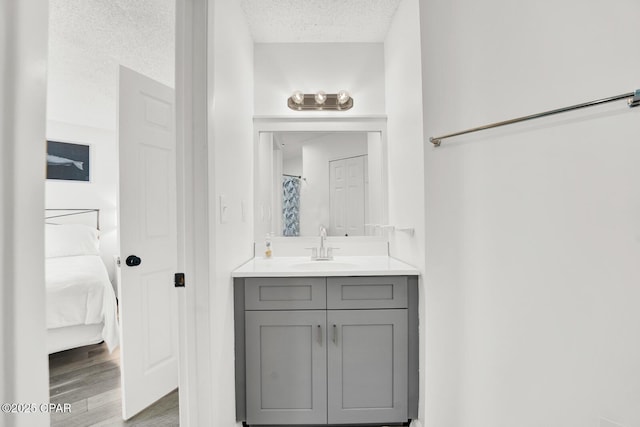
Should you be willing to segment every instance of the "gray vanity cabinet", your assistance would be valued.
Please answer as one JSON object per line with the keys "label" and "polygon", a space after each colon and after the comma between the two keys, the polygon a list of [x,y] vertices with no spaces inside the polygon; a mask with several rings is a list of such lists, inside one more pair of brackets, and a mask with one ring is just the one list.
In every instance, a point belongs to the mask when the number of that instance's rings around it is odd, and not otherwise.
{"label": "gray vanity cabinet", "polygon": [[[409,342],[417,338],[417,313],[409,314],[418,306],[408,301],[408,278],[403,276],[377,277],[281,278],[249,278],[236,280],[236,381],[237,419],[251,425],[294,425],[402,423],[417,415],[417,347]],[[417,293],[417,280],[410,280],[412,285]]]}

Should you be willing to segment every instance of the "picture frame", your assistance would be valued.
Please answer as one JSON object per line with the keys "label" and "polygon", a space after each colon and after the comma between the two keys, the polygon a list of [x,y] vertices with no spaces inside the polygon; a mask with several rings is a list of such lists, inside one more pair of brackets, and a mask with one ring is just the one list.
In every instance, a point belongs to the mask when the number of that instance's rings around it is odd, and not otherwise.
{"label": "picture frame", "polygon": [[91,182],[90,145],[57,141],[47,140],[47,161],[46,178],[49,180],[57,180],[87,182]]}

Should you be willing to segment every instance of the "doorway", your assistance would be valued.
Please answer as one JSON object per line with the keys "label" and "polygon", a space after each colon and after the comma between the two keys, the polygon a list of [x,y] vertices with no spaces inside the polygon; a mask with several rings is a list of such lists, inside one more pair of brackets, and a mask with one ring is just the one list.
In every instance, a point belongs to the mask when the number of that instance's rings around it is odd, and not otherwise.
{"label": "doorway", "polygon": [[[153,14],[140,3],[111,3],[50,1],[47,137],[85,145],[90,148],[91,175],[89,181],[75,184],[68,181],[46,181],[46,207],[91,207],[100,209],[101,220],[100,235],[100,253],[114,287],[117,280],[116,260],[118,256],[117,231],[120,227],[117,215],[118,162],[116,103],[118,92],[118,64],[123,63],[170,86],[174,86],[176,1],[162,0],[153,3]],[[89,350],[72,353],[72,358],[76,363],[83,359],[83,363],[108,365],[112,373],[120,369],[119,362],[120,358],[117,349],[109,359],[98,362],[93,356],[99,356],[101,349],[93,347]],[[117,392],[105,389],[97,394],[108,393],[96,401],[111,404]],[[68,388],[74,382],[67,374]],[[95,406],[96,399],[90,397],[89,401]],[[103,378],[97,373],[94,378]]]}

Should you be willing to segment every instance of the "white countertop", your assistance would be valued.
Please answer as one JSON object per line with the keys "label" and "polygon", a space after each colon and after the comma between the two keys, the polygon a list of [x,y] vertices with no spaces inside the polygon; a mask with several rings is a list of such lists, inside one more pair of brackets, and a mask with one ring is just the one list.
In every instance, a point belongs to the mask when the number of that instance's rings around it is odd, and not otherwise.
{"label": "white countertop", "polygon": [[337,256],[331,261],[312,261],[308,255],[303,257],[274,257],[270,258],[256,257],[241,266],[232,272],[232,277],[313,277],[336,276],[381,276],[404,275],[419,275],[419,271],[415,267],[388,256]]}

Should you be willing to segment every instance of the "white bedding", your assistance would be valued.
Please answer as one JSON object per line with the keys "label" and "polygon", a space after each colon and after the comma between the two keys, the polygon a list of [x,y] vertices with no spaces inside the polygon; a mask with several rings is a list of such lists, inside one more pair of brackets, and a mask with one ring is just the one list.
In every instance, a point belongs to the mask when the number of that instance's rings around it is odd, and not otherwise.
{"label": "white bedding", "polygon": [[102,336],[110,351],[118,347],[119,341],[116,307],[116,299],[104,264],[99,256],[91,255],[46,258],[47,329],[51,329],[79,325],[86,325],[103,323]]}

